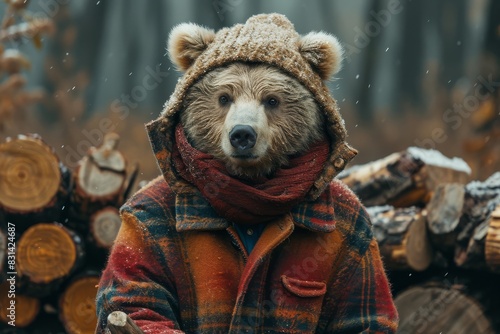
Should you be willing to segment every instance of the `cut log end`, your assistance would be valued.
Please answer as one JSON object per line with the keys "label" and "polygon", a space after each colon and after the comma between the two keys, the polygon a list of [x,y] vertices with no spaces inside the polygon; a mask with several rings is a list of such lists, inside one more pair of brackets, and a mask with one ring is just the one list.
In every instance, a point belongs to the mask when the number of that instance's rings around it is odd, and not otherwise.
{"label": "cut log end", "polygon": [[417,286],[404,291],[395,298],[395,302],[400,318],[398,333],[466,333],[491,334],[495,333],[490,322],[477,301],[467,296],[457,289],[432,286]]}
{"label": "cut log end", "polygon": [[96,287],[99,282],[99,277],[94,275],[84,276],[76,279],[71,283],[68,286],[61,296],[60,303],[60,318],[67,332],[71,334],[89,333],[94,333],[97,323],[95,303],[95,299],[97,291]]}
{"label": "cut log end", "polygon": [[368,209],[370,214],[374,228],[375,237],[379,243],[384,262],[389,269],[410,269],[418,271],[425,270],[431,264],[433,257],[433,249],[428,237],[425,216],[426,212],[414,207],[396,209],[390,206],[378,207]]}
{"label": "cut log end", "polygon": [[0,229],[0,272],[4,272],[5,270],[5,263],[7,255],[7,236],[4,231]]}
{"label": "cut log end", "polygon": [[409,267],[417,271],[422,271],[428,268],[433,259],[433,249],[430,241],[428,237],[425,215],[425,213],[416,216],[409,229],[406,244],[407,262]]}
{"label": "cut log end", "polygon": [[21,295],[17,293],[16,294],[14,299],[10,299],[9,296],[10,283],[8,281],[0,284],[0,321],[4,323],[8,323],[12,319],[8,318],[9,312],[8,308],[11,304],[12,301],[15,301],[15,310],[23,310],[16,313],[15,321],[16,327],[24,328],[33,323],[38,314],[40,310],[40,303],[38,299],[32,297]]}
{"label": "cut log end", "polygon": [[491,269],[495,271],[500,272],[500,205],[498,205],[492,213],[486,238],[485,247],[485,259],[487,264]]}
{"label": "cut log end", "polygon": [[454,231],[459,222],[463,207],[465,190],[463,184],[451,183],[447,184],[439,185],[436,189],[430,201],[427,206],[428,215],[427,218],[429,230],[434,234],[438,235],[442,234],[446,234]]}
{"label": "cut log end", "polygon": [[118,311],[117,311],[110,313],[107,319],[108,323],[108,327],[110,325],[117,327],[124,327],[127,323],[127,316],[124,312]]}
{"label": "cut log end", "polygon": [[116,134],[107,134],[104,139],[104,143],[98,148],[92,146],[87,155],[80,160],[79,164],[74,173],[74,179],[75,189],[72,196],[73,205],[76,209],[78,216],[88,216],[100,209],[106,206],[115,206],[121,203],[123,199],[123,191],[125,190],[126,174],[126,161],[122,153],[116,149],[118,138]]}
{"label": "cut log end", "polygon": [[29,212],[41,209],[52,201],[56,195],[60,186],[61,180],[61,175],[59,161],[52,148],[47,145],[38,137],[20,136],[16,139],[10,140],[0,145],[0,206],[3,206],[7,211],[19,213]]}
{"label": "cut log end", "polygon": [[121,220],[118,209],[113,207],[109,207],[101,210],[97,212],[91,217],[90,224],[90,229],[93,241],[95,245],[99,248],[109,249],[113,244],[121,225]]}
{"label": "cut log end", "polygon": [[120,191],[124,182],[124,175],[113,170],[103,169],[88,157],[84,157],[78,169],[77,167],[77,185],[86,196],[98,198],[113,195]]}
{"label": "cut log end", "polygon": [[53,281],[67,276],[72,270],[76,264],[78,255],[77,246],[70,232],[65,228],[60,225],[56,224],[41,223],[30,227],[21,237],[19,241],[17,259],[17,267],[20,275],[29,278],[30,282],[41,284],[47,284]]}
{"label": "cut log end", "polygon": [[110,313],[107,319],[107,330],[112,334],[143,334],[143,331],[123,312],[119,311],[115,311]]}

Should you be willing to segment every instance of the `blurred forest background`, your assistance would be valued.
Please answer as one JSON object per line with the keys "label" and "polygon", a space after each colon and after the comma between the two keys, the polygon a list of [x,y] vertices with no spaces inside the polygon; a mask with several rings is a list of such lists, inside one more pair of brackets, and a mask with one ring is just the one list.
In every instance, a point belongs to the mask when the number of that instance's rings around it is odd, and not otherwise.
{"label": "blurred forest background", "polygon": [[[118,132],[121,138],[120,148],[131,162],[140,162],[140,179],[150,179],[158,174],[144,128],[144,123],[157,117],[180,75],[170,63],[165,50],[167,37],[173,26],[182,22],[193,22],[216,29],[244,21],[251,15],[264,12],[284,13],[294,24],[298,32],[304,34],[313,30],[321,30],[337,35],[347,50],[342,72],[329,85],[339,103],[349,131],[349,142],[360,151],[355,164],[367,162],[413,145],[438,149],[446,155],[463,157],[473,168],[473,178],[483,179],[500,169],[499,118],[500,0],[372,0],[368,1],[234,0],[137,1],[129,0],[32,0],[28,8],[34,17],[48,17],[54,21],[55,28],[51,36],[43,36],[41,49],[29,40],[34,36],[2,40],[5,48],[17,48],[31,61],[31,68],[23,72],[27,82],[27,89],[41,89],[44,93],[39,102],[21,110],[9,104],[4,94],[0,110],[1,138],[22,133],[39,133],[57,152],[65,164],[72,168],[90,146],[100,145],[104,132],[111,130]],[[6,5],[1,3],[0,14],[6,10]]]}

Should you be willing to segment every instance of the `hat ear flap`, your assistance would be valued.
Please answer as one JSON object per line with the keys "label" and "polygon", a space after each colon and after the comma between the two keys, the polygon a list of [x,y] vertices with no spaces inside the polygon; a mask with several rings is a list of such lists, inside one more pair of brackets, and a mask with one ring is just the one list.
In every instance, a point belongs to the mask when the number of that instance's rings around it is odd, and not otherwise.
{"label": "hat ear flap", "polygon": [[206,48],[212,43],[215,37],[215,33],[213,30],[191,23],[182,23],[173,28],[169,36],[168,45],[168,50],[169,56],[173,64],[181,71],[186,71]]}
{"label": "hat ear flap", "polygon": [[322,32],[312,32],[300,37],[299,43],[299,51],[312,67],[320,76],[324,80],[328,79],[339,71],[341,67],[341,63],[343,55],[343,49],[336,37],[332,35]]}

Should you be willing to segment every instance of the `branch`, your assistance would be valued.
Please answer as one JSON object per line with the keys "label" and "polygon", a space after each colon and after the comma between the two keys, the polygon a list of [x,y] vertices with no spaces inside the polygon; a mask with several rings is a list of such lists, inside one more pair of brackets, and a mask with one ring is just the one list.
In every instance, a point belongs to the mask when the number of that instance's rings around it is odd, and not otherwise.
{"label": "branch", "polygon": [[0,31],[0,42],[3,42],[11,40],[17,40],[23,37],[32,38],[39,35],[43,33],[52,34],[55,30],[53,22],[49,19],[44,18],[42,19],[35,19],[29,22],[26,22],[14,25]]}

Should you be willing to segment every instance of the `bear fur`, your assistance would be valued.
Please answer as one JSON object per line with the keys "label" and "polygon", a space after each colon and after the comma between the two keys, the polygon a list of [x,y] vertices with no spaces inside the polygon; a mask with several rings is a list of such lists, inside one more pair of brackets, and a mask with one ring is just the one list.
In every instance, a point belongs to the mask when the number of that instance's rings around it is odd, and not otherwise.
{"label": "bear fur", "polygon": [[108,314],[116,309],[125,312],[146,333],[320,333],[396,333],[398,318],[368,214],[355,195],[339,181],[333,179],[357,153],[345,142],[346,131],[336,103],[325,84],[341,67],[342,49],[336,38],[324,32],[299,35],[285,16],[277,14],[263,14],[250,17],[246,23],[215,31],[190,23],[175,26],[169,37],[168,50],[172,62],[183,73],[159,118],[147,124],[148,135],[162,174],[140,190],[121,207],[122,225],[99,284],[97,299],[98,325],[96,333],[105,333]]}
{"label": "bear fur", "polygon": [[[238,62],[210,71],[188,90],[181,115],[181,121],[191,143],[194,147],[219,159],[225,163],[228,170],[232,174],[250,178],[269,175],[281,166],[286,166],[289,156],[305,152],[311,144],[323,138],[326,134],[323,115],[312,94],[295,78],[272,66],[261,64],[250,64]],[[182,71],[187,71],[199,55],[214,41],[215,31],[190,23],[184,23],[175,27],[169,36],[168,49],[171,61]],[[337,39],[333,36],[323,32],[311,32],[297,41],[300,52],[323,79],[329,78],[340,70],[343,51]],[[235,156],[235,151],[229,142],[229,133],[236,124],[252,126],[257,135],[257,141],[251,153],[251,158],[242,159]],[[220,101],[222,95],[229,101],[223,105]],[[271,105],[267,102],[271,99],[275,99],[278,105]]]}
{"label": "bear fur", "polygon": [[[323,138],[326,134],[322,115],[311,93],[298,82],[278,69],[268,65],[235,63],[208,73],[198,82],[190,88],[187,94],[184,107],[180,114],[181,122],[192,145],[201,151],[210,154],[223,161],[231,174],[251,178],[262,176],[269,176],[278,168],[287,164],[289,156],[304,153],[311,144]],[[235,125],[249,125],[255,130],[257,139],[250,158],[235,157],[236,149],[230,144],[229,135]],[[223,96],[229,101],[223,104],[219,101]],[[277,105],[270,105],[270,100]]]}

